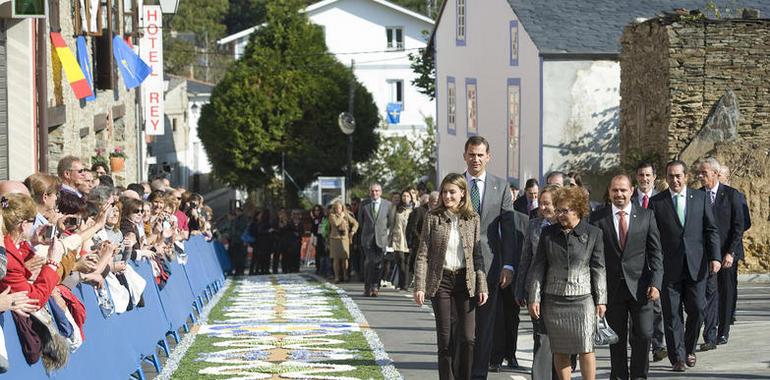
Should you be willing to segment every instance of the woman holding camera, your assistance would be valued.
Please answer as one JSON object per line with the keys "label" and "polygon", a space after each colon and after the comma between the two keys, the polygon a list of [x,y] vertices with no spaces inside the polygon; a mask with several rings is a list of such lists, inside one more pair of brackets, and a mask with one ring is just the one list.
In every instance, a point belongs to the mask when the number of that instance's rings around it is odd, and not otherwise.
{"label": "woman holding camera", "polygon": [[347,270],[350,253],[350,244],[353,236],[358,229],[358,223],[351,213],[346,210],[341,201],[337,200],[331,206],[331,212],[329,216],[329,242],[330,256],[333,261],[333,268],[335,279],[335,283],[348,280]]}
{"label": "woman holding camera", "polygon": [[[473,211],[469,198],[468,185],[463,175],[452,173],[443,178],[440,189],[441,195],[438,207],[427,214],[423,226],[415,264],[415,284],[414,301],[419,305],[423,305],[426,295],[430,297],[435,314],[438,348],[439,379],[470,379],[475,345],[475,319],[476,307],[485,304],[488,296],[487,283],[480,243],[480,219],[477,213]],[[449,344],[454,341],[458,342],[459,349],[455,349]],[[459,333],[459,337],[452,337],[453,330]]]}

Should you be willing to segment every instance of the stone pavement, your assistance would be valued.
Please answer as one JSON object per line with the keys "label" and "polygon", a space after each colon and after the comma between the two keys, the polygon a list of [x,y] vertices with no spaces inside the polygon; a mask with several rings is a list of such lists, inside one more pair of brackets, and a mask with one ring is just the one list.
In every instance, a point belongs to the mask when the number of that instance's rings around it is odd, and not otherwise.
{"label": "stone pavement", "polygon": [[[650,379],[661,379],[753,380],[770,379],[770,284],[750,283],[740,283],[737,322],[733,327],[729,344],[713,351],[698,353],[698,364],[681,374],[671,372],[670,365],[667,360],[651,364]],[[351,296],[376,332],[390,357],[394,360],[397,369],[405,379],[438,379],[435,348],[435,324],[430,306],[418,307],[413,303],[410,292],[398,292],[392,289],[383,289],[377,298],[363,297],[361,283],[339,284]],[[528,372],[532,357],[532,333],[529,317],[522,312],[519,336],[519,350],[517,354],[519,364],[527,368],[517,371],[504,370],[500,373],[490,373],[489,380],[515,380],[530,379]],[[597,352],[597,379],[609,378],[609,350],[601,347]],[[572,378],[580,378],[578,373]]]}

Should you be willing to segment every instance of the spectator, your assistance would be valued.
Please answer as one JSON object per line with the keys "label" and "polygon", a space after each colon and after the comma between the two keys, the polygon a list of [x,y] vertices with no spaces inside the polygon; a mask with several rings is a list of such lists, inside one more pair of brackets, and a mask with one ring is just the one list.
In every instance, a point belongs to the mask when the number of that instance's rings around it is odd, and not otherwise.
{"label": "spectator", "polygon": [[333,261],[335,284],[344,281],[348,281],[347,269],[348,265],[348,259],[350,254],[349,250],[352,237],[358,231],[358,224],[353,214],[345,209],[340,201],[335,201],[331,207],[331,212],[329,216],[329,240],[330,256]]}
{"label": "spectator", "polygon": [[407,188],[400,193],[400,200],[394,210],[395,210],[391,224],[390,239],[390,247],[393,251],[393,254],[395,259],[393,269],[394,274],[393,279],[398,281],[393,284],[397,289],[403,290],[407,290],[408,283],[406,281],[408,276],[407,261],[409,252],[409,248],[407,238],[407,226],[409,218],[414,206],[413,194]]}
{"label": "spectator", "polygon": [[80,159],[74,156],[64,156],[59,162],[57,168],[57,173],[62,181],[61,191],[68,192],[78,195],[78,198],[82,198],[83,194],[79,190],[86,178],[85,173],[89,171],[83,165]]}
{"label": "spectator", "polygon": [[102,162],[97,162],[92,165],[91,170],[95,175],[96,177],[109,176],[109,173],[110,174],[108,165]]}
{"label": "spectator", "polygon": [[536,216],[538,205],[538,199],[539,185],[537,179],[531,178],[526,181],[525,185],[524,194],[514,201],[514,210],[515,210],[529,216],[531,218]]}

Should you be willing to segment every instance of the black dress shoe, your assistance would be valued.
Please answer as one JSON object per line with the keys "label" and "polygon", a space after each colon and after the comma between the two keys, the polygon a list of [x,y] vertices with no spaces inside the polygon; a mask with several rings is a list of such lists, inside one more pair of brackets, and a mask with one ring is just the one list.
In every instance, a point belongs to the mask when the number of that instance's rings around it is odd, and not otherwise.
{"label": "black dress shoe", "polygon": [[703,343],[702,345],[701,343],[700,350],[701,352],[713,350],[717,348],[715,343]]}
{"label": "black dress shoe", "polygon": [[659,348],[653,350],[653,362],[657,362],[662,360],[668,356],[666,348]]}
{"label": "black dress shoe", "polygon": [[516,369],[520,368],[519,364],[516,358],[515,357],[513,358],[508,358],[507,361],[507,367],[511,369]]}
{"label": "black dress shoe", "polygon": [[728,343],[728,338],[726,336],[722,336],[718,338],[717,346],[718,345],[723,345]]}
{"label": "black dress shoe", "polygon": [[501,364],[490,364],[489,368],[489,372],[501,373]]}
{"label": "black dress shoe", "polygon": [[680,361],[673,364],[672,369],[672,371],[677,372],[685,372],[685,363],[681,361]]}
{"label": "black dress shoe", "polygon": [[688,367],[694,367],[696,363],[697,359],[695,354],[694,353],[692,354],[688,354],[685,362]]}

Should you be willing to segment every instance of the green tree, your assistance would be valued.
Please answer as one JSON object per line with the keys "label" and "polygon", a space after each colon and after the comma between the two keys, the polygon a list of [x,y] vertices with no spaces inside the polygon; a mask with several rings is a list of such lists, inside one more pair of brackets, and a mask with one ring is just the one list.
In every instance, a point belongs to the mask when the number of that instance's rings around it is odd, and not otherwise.
{"label": "green tree", "polygon": [[425,134],[414,132],[405,136],[393,136],[384,138],[370,160],[360,165],[360,172],[363,178],[360,184],[365,194],[365,187],[374,182],[380,183],[385,191],[397,191],[416,184],[424,177],[428,177],[428,183],[435,184],[436,161],[435,128],[432,117],[427,117],[425,121],[427,128]]}
{"label": "green tree", "polygon": [[411,82],[411,84],[417,87],[419,92],[427,96],[432,100],[435,99],[435,83],[436,77],[435,60],[433,51],[426,48],[420,48],[417,53],[409,53],[408,57],[410,61],[410,66],[416,75],[416,76]]}
{"label": "green tree", "polygon": [[[253,33],[242,58],[236,62],[213,91],[210,103],[203,107],[199,127],[200,136],[217,176],[229,184],[256,188],[271,182],[284,159],[289,172],[300,186],[308,184],[316,175],[339,174],[346,159],[346,138],[338,129],[336,123],[337,114],[348,109],[348,90],[353,77],[351,71],[328,53],[322,30],[309,22],[305,14],[298,11],[304,6],[303,0],[271,0],[266,3],[266,25]],[[356,99],[354,113],[357,119],[354,160],[367,160],[379,141],[373,131],[378,121],[378,112],[370,95],[361,84],[356,82]]]}

